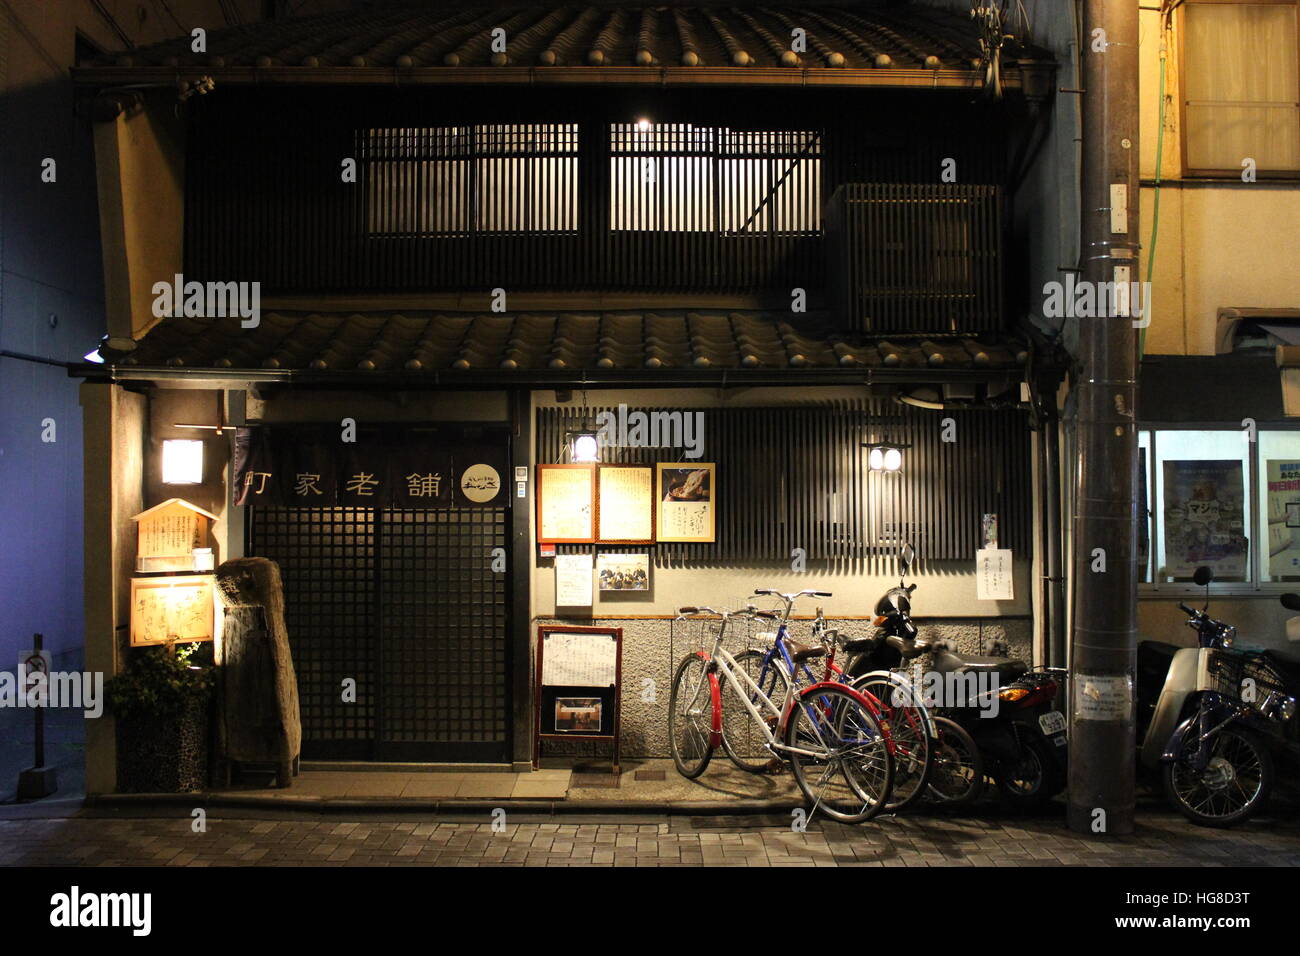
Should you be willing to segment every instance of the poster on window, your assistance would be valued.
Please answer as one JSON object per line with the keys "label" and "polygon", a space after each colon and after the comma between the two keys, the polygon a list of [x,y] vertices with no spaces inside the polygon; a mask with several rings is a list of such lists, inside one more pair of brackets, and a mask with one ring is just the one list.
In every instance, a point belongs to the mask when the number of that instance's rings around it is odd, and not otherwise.
{"label": "poster on window", "polygon": [[1266,461],[1268,547],[1266,573],[1270,577],[1300,577],[1300,461],[1281,459]]}
{"label": "poster on window", "polygon": [[657,468],[656,494],[657,500],[657,541],[662,542],[711,542],[715,540],[716,488],[716,466],[712,463],[658,463]]}
{"label": "poster on window", "polygon": [[1244,485],[1241,461],[1235,460],[1170,460],[1163,463],[1164,497],[1163,522],[1165,554],[1165,575],[1187,579],[1201,565],[1210,566],[1220,580],[1240,579],[1245,577],[1247,544],[1244,532]]}

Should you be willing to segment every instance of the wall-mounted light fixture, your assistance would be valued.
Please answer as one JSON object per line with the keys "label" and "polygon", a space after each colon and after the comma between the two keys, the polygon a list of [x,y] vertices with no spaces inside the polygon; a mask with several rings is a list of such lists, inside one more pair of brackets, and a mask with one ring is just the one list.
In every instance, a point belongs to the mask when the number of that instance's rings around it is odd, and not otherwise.
{"label": "wall-mounted light fixture", "polygon": [[869,448],[868,465],[872,471],[893,473],[901,470],[902,458],[902,449],[911,446],[906,444],[893,442],[886,440],[881,442],[863,443],[863,447]]}
{"label": "wall-mounted light fixture", "polygon": [[574,433],[570,436],[570,460],[575,463],[593,463],[599,461],[600,448],[597,436],[594,432],[585,431]]}
{"label": "wall-mounted light fixture", "polygon": [[164,484],[201,484],[203,477],[203,442],[198,440],[165,439],[163,443],[162,460],[162,480]]}
{"label": "wall-mounted light fixture", "polygon": [[646,117],[642,117],[637,120],[636,126],[639,132],[647,132],[650,130],[652,125],[650,120]]}

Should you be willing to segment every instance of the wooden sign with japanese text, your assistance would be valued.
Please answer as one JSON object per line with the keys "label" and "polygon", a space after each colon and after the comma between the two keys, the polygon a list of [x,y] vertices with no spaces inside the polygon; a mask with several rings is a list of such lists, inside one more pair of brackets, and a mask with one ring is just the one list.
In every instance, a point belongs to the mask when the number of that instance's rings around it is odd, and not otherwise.
{"label": "wooden sign with japanese text", "polygon": [[602,465],[598,469],[598,542],[614,544],[648,544],[654,542],[654,474],[652,468]]}
{"label": "wooden sign with japanese text", "polygon": [[565,543],[592,543],[595,539],[596,500],[595,495],[596,470],[594,464],[537,465],[537,541],[542,542]]}

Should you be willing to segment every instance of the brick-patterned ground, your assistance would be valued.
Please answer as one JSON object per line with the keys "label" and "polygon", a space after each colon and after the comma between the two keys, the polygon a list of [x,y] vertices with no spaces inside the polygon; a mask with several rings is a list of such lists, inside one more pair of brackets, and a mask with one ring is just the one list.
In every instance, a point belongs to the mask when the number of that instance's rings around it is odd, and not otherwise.
{"label": "brick-patterned ground", "polygon": [[607,817],[578,821],[572,818],[507,818],[505,832],[496,832],[487,820],[390,818],[323,819],[317,816],[240,818],[213,813],[204,833],[192,833],[190,817],[128,819],[82,814],[66,819],[0,819],[0,865],[345,866],[433,865],[478,866],[788,866],[1005,866],[1038,865],[1128,866],[1300,865],[1300,821],[1279,817],[1228,832],[1196,828],[1171,812],[1141,812],[1136,835],[1104,843],[1069,834],[1057,813],[1027,820],[920,817],[889,819],[853,828],[815,820],[800,834],[780,819],[755,817]]}

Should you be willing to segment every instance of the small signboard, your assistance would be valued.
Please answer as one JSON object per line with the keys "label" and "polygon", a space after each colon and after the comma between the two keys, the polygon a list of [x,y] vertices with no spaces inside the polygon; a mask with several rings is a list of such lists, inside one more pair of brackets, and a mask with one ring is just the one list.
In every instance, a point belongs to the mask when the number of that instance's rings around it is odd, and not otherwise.
{"label": "small signboard", "polygon": [[171,498],[134,516],[137,526],[138,537],[136,570],[141,572],[160,571],[186,571],[195,569],[195,550],[209,547],[209,533],[211,522],[217,520],[217,516],[182,499]]}
{"label": "small signboard", "polygon": [[613,746],[612,761],[614,775],[620,772],[620,701],[622,628],[543,625],[538,629],[534,765],[540,763],[542,742],[549,739],[609,740]]}
{"label": "small signboard", "polygon": [[132,646],[154,645],[169,642],[188,643],[214,640],[214,577],[207,575],[175,575],[165,577],[133,578],[131,584],[131,611],[130,642]]}

